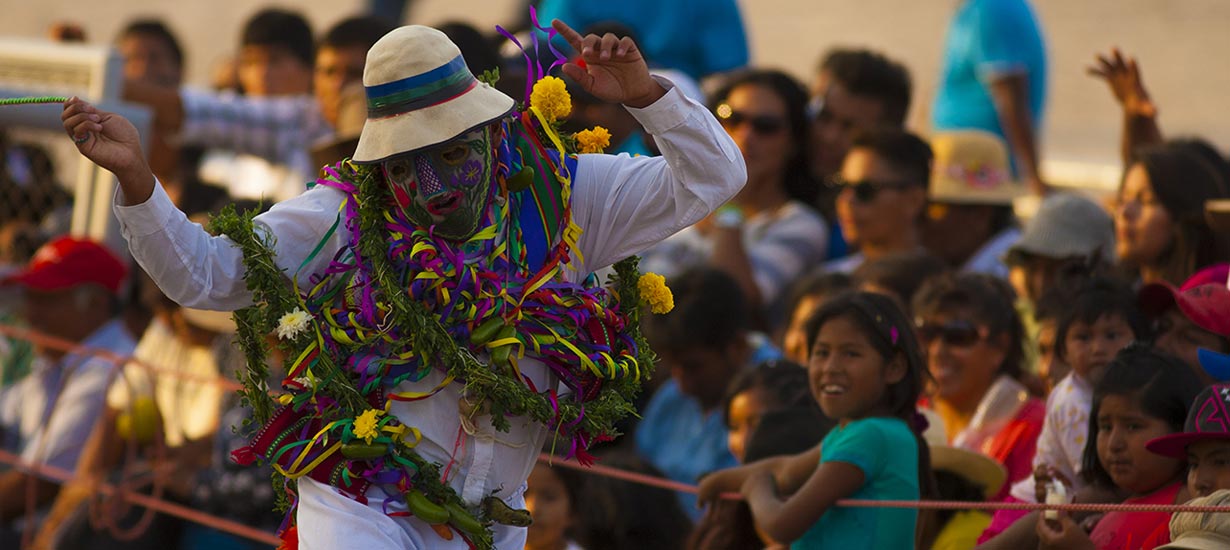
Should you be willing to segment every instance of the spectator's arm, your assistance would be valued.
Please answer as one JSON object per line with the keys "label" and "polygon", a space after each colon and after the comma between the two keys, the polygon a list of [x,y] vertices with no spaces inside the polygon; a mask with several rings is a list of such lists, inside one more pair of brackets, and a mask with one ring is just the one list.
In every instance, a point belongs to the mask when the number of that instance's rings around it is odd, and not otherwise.
{"label": "spectator's arm", "polygon": [[993,101],[1011,153],[1016,160],[1019,174],[1028,185],[1031,192],[1040,195],[1045,194],[1047,189],[1040,176],[1036,137],[1028,100],[1028,76],[1023,73],[1000,74],[989,83],[989,90]]}
{"label": "spectator's arm", "polygon": [[1157,108],[1143,84],[1143,80],[1136,59],[1131,57],[1125,57],[1118,48],[1114,48],[1109,55],[1098,54],[1095,64],[1087,68],[1088,74],[1105,81],[1123,110],[1123,130],[1120,142],[1122,160],[1126,165],[1135,149],[1145,145],[1161,143],[1163,138],[1157,119]]}
{"label": "spectator's arm", "polygon": [[746,297],[747,303],[757,310],[763,304],[765,300],[757,283],[752,264],[752,260],[744,246],[742,236],[743,230],[741,226],[717,226],[712,228],[712,239],[714,246],[710,262],[713,267],[730,275],[739,285]]}

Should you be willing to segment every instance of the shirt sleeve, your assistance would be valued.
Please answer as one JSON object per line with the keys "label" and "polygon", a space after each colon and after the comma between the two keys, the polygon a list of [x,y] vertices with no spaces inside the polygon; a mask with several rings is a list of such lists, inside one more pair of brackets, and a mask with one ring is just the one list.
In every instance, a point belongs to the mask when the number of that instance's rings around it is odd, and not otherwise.
{"label": "shirt sleeve", "polygon": [[657,78],[669,90],[664,97],[643,109],[627,109],[655,139],[662,153],[661,157],[631,157],[627,155],[580,155],[573,191],[573,218],[582,230],[578,246],[584,258],[584,272],[594,271],[641,251],[701,219],[737,193],[746,182],[746,168],[741,154],[735,144],[705,107],[687,98],[666,79]]}
{"label": "shirt sleeve", "polygon": [[333,134],[314,99],[311,95],[256,98],[208,92],[184,88],[180,95],[185,115],[178,139],[181,144],[220,148],[254,155],[276,163],[295,165],[299,163],[312,144]]}
{"label": "shirt sleeve", "polygon": [[1022,2],[1000,1],[984,1],[978,3],[975,8],[976,31],[972,54],[980,78],[988,82],[1000,77],[1015,74],[1027,74],[1029,65],[1027,45],[1036,41],[1033,17],[1028,8]]}
{"label": "shirt sleeve", "polygon": [[895,451],[891,448],[888,436],[884,431],[885,427],[874,419],[850,422],[832,441],[826,441],[822,448],[821,463],[830,462],[841,462],[851,464],[862,470],[866,479],[877,478],[885,465],[885,457]]}
{"label": "shirt sleeve", "polygon": [[790,205],[795,213],[765,227],[764,235],[757,237],[746,248],[754,279],[765,304],[773,303],[785,288],[801,275],[808,268],[822,262],[825,256],[828,242],[828,229],[822,219],[813,215],[800,205]]}
{"label": "shirt sleeve", "polygon": [[[193,223],[173,205],[160,185],[156,185],[149,200],[137,205],[121,206],[118,190],[114,207],[122,234],[127,241],[134,257],[168,297],[181,305],[199,309],[231,311],[250,305],[252,296],[245,285],[242,251],[227,236],[211,236],[199,224]],[[274,249],[277,265],[289,277],[323,272],[348,237],[348,232],[341,225],[315,256],[308,257],[337,219],[343,196],[341,192],[324,186],[318,186],[296,197],[277,204],[269,211],[256,217],[257,232],[269,236]]]}

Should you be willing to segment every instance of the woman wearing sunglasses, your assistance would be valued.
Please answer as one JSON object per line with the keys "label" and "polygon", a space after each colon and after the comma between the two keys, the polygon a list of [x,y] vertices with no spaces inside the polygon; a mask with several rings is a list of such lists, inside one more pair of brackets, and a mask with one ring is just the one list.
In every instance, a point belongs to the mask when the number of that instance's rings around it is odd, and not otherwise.
{"label": "woman wearing sunglasses", "polygon": [[726,131],[738,145],[748,168],[747,184],[736,196],[703,221],[663,241],[644,258],[642,268],[669,276],[700,263],[708,264],[729,274],[737,281],[752,303],[767,307],[775,304],[792,282],[825,257],[828,240],[826,221],[807,203],[792,197],[809,196],[814,198],[818,187],[810,178],[805,158],[806,114],[807,95],[801,84],[781,71],[753,70],[734,75],[713,96],[711,108]]}
{"label": "woman wearing sunglasses", "polygon": [[1008,481],[995,499],[1003,498],[1011,484],[1031,474],[1031,462],[1045,415],[1044,402],[1031,396],[1021,381],[1023,358],[1023,326],[1013,307],[1014,297],[1006,283],[987,275],[963,273],[942,276],[927,282],[914,297],[913,303],[918,333],[933,381],[925,404],[940,416],[949,444],[979,452],[1003,464],[1008,473]]}

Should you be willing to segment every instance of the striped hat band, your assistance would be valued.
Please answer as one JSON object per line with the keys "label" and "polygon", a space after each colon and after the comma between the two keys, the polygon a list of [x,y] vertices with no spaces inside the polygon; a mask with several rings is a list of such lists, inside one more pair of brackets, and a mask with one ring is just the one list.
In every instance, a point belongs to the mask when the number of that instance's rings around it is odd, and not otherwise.
{"label": "striped hat band", "polygon": [[368,117],[374,119],[392,117],[447,102],[463,94],[476,86],[478,82],[468,68],[462,56],[458,55],[447,63],[424,73],[394,81],[366,87]]}

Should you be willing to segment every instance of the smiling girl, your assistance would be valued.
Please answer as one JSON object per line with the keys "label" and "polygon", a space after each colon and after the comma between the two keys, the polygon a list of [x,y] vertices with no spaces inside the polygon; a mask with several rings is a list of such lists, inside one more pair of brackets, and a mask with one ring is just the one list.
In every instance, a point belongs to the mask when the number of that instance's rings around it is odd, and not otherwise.
{"label": "smiling girl", "polygon": [[856,508],[834,507],[839,499],[915,500],[933,493],[928,450],[918,433],[915,404],[920,394],[925,370],[919,347],[907,319],[889,297],[868,293],[856,293],[836,298],[819,310],[807,325],[811,355],[808,368],[810,390],[826,415],[839,421],[818,447],[798,455],[768,459],[713,474],[701,480],[699,501],[710,504],[723,492],[740,490],[750,506],[758,527],[774,541],[791,542],[794,549],[863,548],[872,549],[911,548],[915,541],[916,510],[899,508]]}

